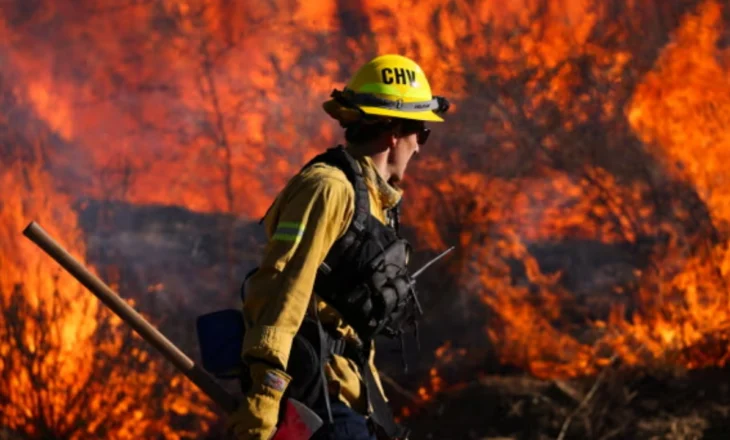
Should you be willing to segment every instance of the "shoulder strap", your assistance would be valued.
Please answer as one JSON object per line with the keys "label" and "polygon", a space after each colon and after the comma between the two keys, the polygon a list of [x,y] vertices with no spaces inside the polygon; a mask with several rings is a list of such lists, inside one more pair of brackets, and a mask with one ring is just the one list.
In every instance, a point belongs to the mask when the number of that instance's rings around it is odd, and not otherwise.
{"label": "shoulder strap", "polygon": [[341,144],[336,147],[331,148],[311,161],[307,166],[314,163],[323,162],[338,168],[344,173],[353,186],[355,191],[355,213],[352,221],[352,225],[355,229],[362,230],[365,228],[367,219],[369,215],[369,199],[368,190],[360,166],[353,157]]}
{"label": "shoulder strap", "polygon": [[344,235],[331,249],[319,269],[324,274],[331,272],[336,263],[351,246],[360,240],[367,227],[367,223],[370,212],[369,193],[362,172],[359,165],[343,146],[339,145],[337,147],[331,148],[308,163],[305,168],[315,163],[323,162],[338,168],[344,173],[353,186],[355,194],[355,210],[352,221]]}
{"label": "shoulder strap", "polygon": [[388,215],[389,223],[396,233],[396,234],[400,236],[400,221],[401,211],[402,197],[393,208],[388,211]]}

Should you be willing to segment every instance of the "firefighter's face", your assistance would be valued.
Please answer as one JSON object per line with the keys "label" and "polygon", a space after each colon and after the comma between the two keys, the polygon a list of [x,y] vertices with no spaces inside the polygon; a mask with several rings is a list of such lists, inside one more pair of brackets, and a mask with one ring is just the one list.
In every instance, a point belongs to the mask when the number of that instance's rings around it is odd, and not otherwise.
{"label": "firefighter's face", "polygon": [[393,145],[389,156],[389,160],[391,167],[391,182],[397,183],[403,180],[409,161],[420,151],[419,138],[425,142],[423,134],[426,130],[422,122],[414,123],[409,123],[397,130],[394,136]]}

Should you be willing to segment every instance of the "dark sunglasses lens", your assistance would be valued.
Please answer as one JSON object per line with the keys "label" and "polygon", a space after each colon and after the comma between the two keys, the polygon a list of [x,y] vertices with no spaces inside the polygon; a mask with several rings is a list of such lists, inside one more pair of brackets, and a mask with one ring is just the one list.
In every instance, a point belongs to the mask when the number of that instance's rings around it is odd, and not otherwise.
{"label": "dark sunglasses lens", "polygon": [[418,134],[417,141],[420,145],[424,145],[427,141],[430,134],[430,129],[426,128],[423,128]]}

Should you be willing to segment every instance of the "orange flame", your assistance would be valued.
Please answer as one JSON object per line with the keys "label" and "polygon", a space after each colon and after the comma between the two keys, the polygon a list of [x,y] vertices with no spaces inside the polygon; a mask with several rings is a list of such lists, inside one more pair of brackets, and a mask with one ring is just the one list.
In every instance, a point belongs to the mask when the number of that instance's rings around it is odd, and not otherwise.
{"label": "orange flame", "polygon": [[[644,342],[655,356],[672,350],[680,353],[680,362],[691,368],[713,365],[725,365],[729,355],[727,342],[730,317],[727,276],[730,263],[728,248],[730,209],[726,201],[730,198],[730,188],[723,165],[730,159],[730,135],[727,131],[730,102],[730,50],[720,47],[723,7],[720,2],[709,1],[701,5],[697,12],[685,18],[674,39],[665,49],[654,70],[645,77],[635,94],[628,115],[633,127],[642,139],[678,178],[694,187],[707,209],[707,215],[720,236],[717,240],[704,239],[695,250],[674,239],[665,253],[666,264],[642,286],[641,296],[645,303],[656,305],[649,315],[631,325],[632,336]],[[697,212],[685,212],[684,216],[697,216]]]}
{"label": "orange flame", "polygon": [[[729,266],[727,189],[722,166],[730,148],[723,109],[729,103],[730,83],[726,81],[730,51],[718,47],[722,5],[711,0],[682,20],[674,41],[665,48],[653,71],[646,75],[637,89],[627,112],[632,128],[676,177],[697,191],[716,237],[702,226],[702,212],[674,200],[660,201],[673,209],[675,222],[656,223],[658,203],[651,202],[654,186],[662,183],[651,173],[626,185],[603,169],[583,165],[580,180],[547,168],[520,179],[504,179],[467,171],[470,167],[457,157],[449,165],[428,161],[420,166],[429,180],[419,183],[427,188],[412,188],[421,204],[412,215],[421,222],[425,240],[437,247],[457,239],[471,254],[463,265],[479,282],[467,281],[466,288],[479,295],[496,317],[486,329],[503,362],[523,367],[538,377],[571,376],[594,373],[616,353],[627,364],[690,368],[725,365],[730,354],[727,270]],[[628,302],[621,300],[605,318],[566,323],[567,311],[577,309],[576,298],[560,284],[561,272],[545,274],[526,244],[536,241],[581,238],[611,243],[637,243],[639,236],[667,236],[653,246],[651,265],[635,273],[637,286]],[[440,232],[438,221],[453,225],[454,218],[460,219],[456,237],[447,237]],[[509,261],[519,261],[525,272],[524,280],[516,283]],[[468,207],[443,206],[442,200],[470,200]],[[697,215],[694,232],[676,223],[690,220]],[[436,211],[441,215],[433,220],[419,220]],[[557,94],[551,98],[568,106]],[[616,294],[625,291],[616,285]],[[448,176],[434,181],[436,175]]]}
{"label": "orange flame", "polygon": [[[171,426],[171,420],[193,416],[198,430],[205,431],[213,415],[207,407],[209,402],[187,381],[169,371],[160,360],[147,354],[147,347],[72,278],[29,241],[20,234],[30,220],[37,220],[54,236],[59,237],[75,257],[83,261],[85,247],[67,197],[54,191],[46,174],[38,164],[11,162],[0,166],[0,183],[5,192],[0,207],[0,251],[3,257],[0,267],[0,303],[3,312],[0,321],[0,386],[4,397],[0,403],[0,423],[7,431],[30,437],[62,436],[73,439],[94,437],[139,439],[151,436],[172,439],[197,437],[199,433],[189,433]],[[168,377],[169,383],[165,390],[159,387],[161,377]]]}

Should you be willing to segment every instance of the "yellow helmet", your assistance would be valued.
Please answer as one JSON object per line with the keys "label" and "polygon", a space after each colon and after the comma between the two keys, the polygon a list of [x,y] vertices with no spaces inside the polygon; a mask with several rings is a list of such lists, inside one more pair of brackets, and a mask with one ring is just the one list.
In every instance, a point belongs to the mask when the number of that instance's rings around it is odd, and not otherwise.
{"label": "yellow helmet", "polygon": [[388,54],[376,57],[361,67],[342,91],[334,90],[330,99],[323,104],[324,110],[344,126],[363,119],[390,117],[423,121],[444,122],[440,115],[448,111],[449,103],[445,98],[433,95],[428,81],[420,66],[412,60],[400,55]]}

